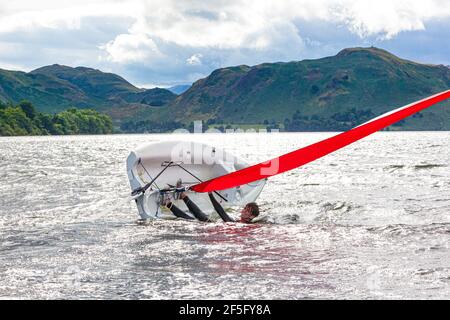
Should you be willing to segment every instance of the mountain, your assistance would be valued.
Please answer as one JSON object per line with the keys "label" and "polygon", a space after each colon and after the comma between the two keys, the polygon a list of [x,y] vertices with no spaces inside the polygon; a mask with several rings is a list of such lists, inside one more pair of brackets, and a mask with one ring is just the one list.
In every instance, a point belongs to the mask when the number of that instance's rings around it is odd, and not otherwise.
{"label": "mountain", "polygon": [[[185,92],[174,100],[167,108],[176,121],[189,122],[196,119],[208,120],[213,123],[235,124],[254,123],[285,123],[300,122],[298,130],[324,130],[345,129],[366,119],[449,88],[450,84],[450,69],[445,66],[422,64],[402,59],[382,49],[372,47],[344,49],[335,56],[312,60],[274,63],[265,63],[254,66],[243,65],[218,69],[205,78],[197,81]],[[450,110],[448,102],[445,107],[435,107],[422,112],[420,116],[405,120],[396,128],[435,130],[450,130]],[[317,121],[311,128],[311,120]]]}
{"label": "mountain", "polygon": [[[167,89],[156,88],[147,90],[136,87],[118,75],[89,68],[54,65],[43,67],[30,72],[0,70],[0,101],[17,103],[23,99],[30,100],[40,112],[56,113],[67,109],[72,106],[80,108],[91,108],[111,115],[116,127],[126,124],[127,130],[139,129],[144,131],[165,130],[183,125],[187,127],[195,120],[202,120],[213,126],[253,124],[282,128],[293,131],[345,130],[395,108],[450,88],[450,69],[443,65],[422,64],[400,58],[384,50],[371,47],[345,49],[334,56],[311,60],[260,64],[253,66],[243,65],[217,69],[207,77],[197,81],[179,96]],[[409,130],[450,130],[450,101],[424,111],[390,128]],[[176,86],[173,91],[184,89]]]}
{"label": "mountain", "polygon": [[175,85],[177,86],[173,86],[168,88],[166,88],[170,91],[178,95],[182,94],[183,93],[188,90],[191,86],[192,85]]}
{"label": "mountain", "polygon": [[37,69],[28,73],[14,71],[0,70],[0,101],[9,101],[16,103],[23,99],[30,100],[41,112],[59,112],[72,106],[82,108],[92,108],[109,113],[119,120],[123,117],[130,117],[139,112],[143,112],[152,107],[161,107],[175,99],[176,95],[165,89],[156,88],[148,90],[137,88],[121,77],[111,73],[107,73],[94,69],[82,67],[74,68],[55,64]]}

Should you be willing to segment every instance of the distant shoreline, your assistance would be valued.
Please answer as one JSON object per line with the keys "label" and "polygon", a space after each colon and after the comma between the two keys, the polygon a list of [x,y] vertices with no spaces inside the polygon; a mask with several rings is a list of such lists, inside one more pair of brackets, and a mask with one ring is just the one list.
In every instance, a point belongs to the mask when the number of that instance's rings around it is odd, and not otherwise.
{"label": "distant shoreline", "polygon": [[[92,137],[101,136],[107,136],[144,135],[166,135],[170,134],[177,135],[187,135],[188,133],[158,132],[152,133],[125,133],[120,133],[93,134],[77,134],[55,135],[26,135],[4,136],[0,135],[0,138],[9,138],[32,137],[75,137],[88,136]],[[379,133],[437,133],[450,132],[450,130],[394,130],[390,131],[386,130],[376,132]],[[338,134],[344,131],[278,131],[280,132],[270,134],[275,134],[279,133],[284,134],[293,134],[302,133],[307,134],[323,133]],[[238,133],[229,133],[232,134],[258,134],[258,132],[240,132]],[[223,133],[205,132],[201,134],[227,134]],[[194,133],[190,132],[189,133],[190,134],[194,135]]]}

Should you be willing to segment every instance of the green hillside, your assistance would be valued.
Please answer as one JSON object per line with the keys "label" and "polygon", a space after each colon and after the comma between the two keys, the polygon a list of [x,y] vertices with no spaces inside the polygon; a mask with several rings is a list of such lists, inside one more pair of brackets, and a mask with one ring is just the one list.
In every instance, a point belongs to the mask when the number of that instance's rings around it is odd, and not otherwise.
{"label": "green hillside", "polygon": [[39,111],[53,113],[63,111],[70,107],[85,108],[91,108],[111,114],[115,117],[116,122],[120,122],[124,118],[132,117],[137,113],[153,107],[160,107],[167,104],[177,96],[168,90],[156,88],[148,90],[137,88],[121,77],[111,73],[105,73],[94,69],[82,67],[73,68],[59,65],[52,65],[37,69],[28,73],[14,71],[0,70],[0,101],[17,103],[25,99],[33,103]]}
{"label": "green hillside", "polygon": [[[0,102],[16,104],[25,99],[31,101],[40,112],[57,113],[72,107],[93,109],[111,116],[116,128],[120,127],[127,132],[160,132],[183,126],[189,128],[194,120],[203,120],[206,124],[219,128],[253,125],[257,127],[273,127],[291,131],[316,131],[345,130],[385,112],[450,88],[450,70],[448,66],[422,64],[402,59],[380,48],[346,48],[334,56],[311,60],[262,64],[254,66],[243,65],[218,69],[205,78],[197,81],[186,91],[178,96],[168,90],[157,88],[148,90],[137,88],[120,76],[85,67],[74,68],[58,65],[45,66],[28,73],[23,72],[0,70]],[[444,102],[417,115],[390,127],[389,130],[450,130],[450,102]]]}
{"label": "green hillside", "polygon": [[[175,115],[174,119],[183,122],[189,122],[195,119],[202,119],[214,123],[234,124],[245,123],[270,123],[288,127],[294,130],[342,130],[397,107],[450,88],[450,69],[442,65],[427,65],[401,59],[383,50],[374,47],[345,49],[335,56],[314,60],[283,63],[266,63],[250,67],[245,65],[215,70],[211,75],[194,83],[191,88],[175,99],[168,109]],[[435,107],[423,112],[418,116],[405,121],[392,129],[450,130],[450,110],[448,102],[445,107]]]}

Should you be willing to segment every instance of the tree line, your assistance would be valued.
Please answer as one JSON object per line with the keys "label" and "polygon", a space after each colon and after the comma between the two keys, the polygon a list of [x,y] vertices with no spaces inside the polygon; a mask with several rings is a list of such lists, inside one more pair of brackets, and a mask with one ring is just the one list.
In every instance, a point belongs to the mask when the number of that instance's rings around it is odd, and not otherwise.
{"label": "tree line", "polygon": [[290,119],[285,119],[284,124],[285,131],[289,131],[293,132],[300,131],[345,131],[372,119],[376,116],[370,109],[358,110],[355,108],[351,108],[351,109],[333,114],[331,117],[326,117],[318,115],[306,116],[308,115],[302,115],[298,109]]}
{"label": "tree line", "polygon": [[0,102],[0,136],[40,135],[60,135],[83,134],[108,134],[113,132],[113,126],[111,118],[107,115],[98,112],[92,109],[82,109],[72,108],[56,114],[50,114],[38,112],[34,106],[28,101],[21,101],[19,104],[5,103]]}

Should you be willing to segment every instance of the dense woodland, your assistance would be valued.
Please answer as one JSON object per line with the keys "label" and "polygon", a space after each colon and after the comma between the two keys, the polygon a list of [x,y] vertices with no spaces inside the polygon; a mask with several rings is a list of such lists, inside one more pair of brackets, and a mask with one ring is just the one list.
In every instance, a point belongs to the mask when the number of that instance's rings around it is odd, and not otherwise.
{"label": "dense woodland", "polygon": [[56,114],[50,114],[39,112],[36,109],[29,101],[23,101],[16,105],[9,103],[0,103],[0,136],[42,135],[59,135],[82,134],[107,134],[113,132],[113,126],[111,118],[107,115],[103,114],[91,109],[81,109],[71,108]]}

